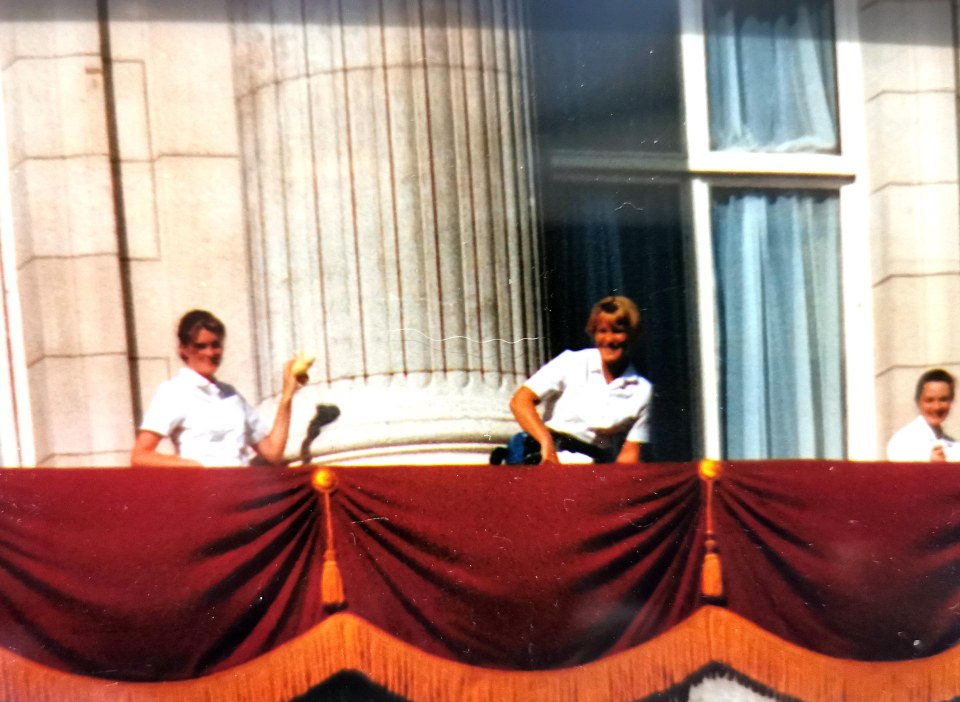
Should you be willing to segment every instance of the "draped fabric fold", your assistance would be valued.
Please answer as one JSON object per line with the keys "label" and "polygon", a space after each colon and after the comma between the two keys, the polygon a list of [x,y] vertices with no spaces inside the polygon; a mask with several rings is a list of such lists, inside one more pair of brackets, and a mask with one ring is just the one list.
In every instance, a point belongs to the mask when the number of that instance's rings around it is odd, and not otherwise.
{"label": "draped fabric fold", "polygon": [[157,680],[193,677],[235,665],[267,651],[320,621],[320,583],[317,500],[305,475],[267,471],[90,470],[0,470],[0,646],[53,668],[124,680]]}
{"label": "draped fabric fold", "polygon": [[688,616],[697,604],[699,485],[693,465],[660,464],[640,467],[604,466],[498,470],[427,467],[404,471],[371,468],[350,473],[342,482],[334,509],[340,561],[350,610],[387,632],[427,652],[475,665],[499,668],[544,669],[577,664],[633,646],[666,630]]}
{"label": "draped fabric fold", "polygon": [[[0,697],[28,700],[61,700],[64,686],[104,690],[97,699],[164,700],[289,699],[344,667],[360,670],[391,691],[415,699],[601,699],[614,688],[631,700],[666,689],[716,661],[776,690],[808,699],[936,699],[960,692],[960,483],[952,466],[814,461],[744,461],[719,464],[700,477],[694,464],[582,467],[412,467],[335,469],[338,489],[329,496],[329,522],[308,470],[0,470]],[[321,580],[334,561],[342,580],[342,606],[325,611]],[[709,602],[705,607],[699,591],[704,560],[715,566]],[[703,495],[712,495],[708,534]]]}
{"label": "draped fabric fold", "polygon": [[956,466],[931,464],[918,465],[815,461],[756,462],[731,463],[718,483],[714,510],[723,561],[727,608],[781,638],[830,656],[860,660],[905,660],[936,654],[960,641],[960,484]]}
{"label": "draped fabric fold", "polygon": [[[391,635],[430,653],[476,665],[500,668],[539,669],[571,665],[624,649],[660,634],[690,614],[697,604],[699,483],[691,465],[665,464],[643,467],[508,469],[435,467],[338,469],[339,485],[331,500],[336,552],[349,610]],[[309,472],[227,469],[212,471],[0,470],[0,645],[24,657],[61,670],[124,680],[171,680],[201,676],[251,660],[312,627],[324,618],[321,587],[325,541],[320,500],[311,488]]]}

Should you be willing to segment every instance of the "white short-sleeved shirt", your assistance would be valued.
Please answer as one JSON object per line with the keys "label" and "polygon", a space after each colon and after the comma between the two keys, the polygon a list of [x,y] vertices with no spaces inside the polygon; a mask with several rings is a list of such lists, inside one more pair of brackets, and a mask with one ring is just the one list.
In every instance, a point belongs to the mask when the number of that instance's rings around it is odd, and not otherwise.
{"label": "white short-sleeved shirt", "polygon": [[544,422],[549,429],[570,435],[604,449],[614,448],[625,434],[625,441],[644,443],[649,440],[648,418],[653,386],[630,364],[623,374],[608,384],[604,377],[599,349],[593,348],[577,351],[565,351],[539,369],[524,385],[536,394],[541,401]]}
{"label": "white short-sleeved shirt", "polygon": [[161,384],[144,416],[140,428],[172,439],[179,456],[195,460],[207,467],[248,466],[254,454],[252,447],[269,434],[269,429],[258,414],[231,385],[217,381],[213,383],[189,368],[182,368],[177,375]]}
{"label": "white short-sleeved shirt", "polygon": [[918,416],[911,422],[896,432],[887,444],[887,457],[889,461],[912,462],[929,462],[931,453],[935,444],[942,442],[947,461],[960,461],[960,444],[950,437],[945,435],[938,437],[930,426],[922,416]]}

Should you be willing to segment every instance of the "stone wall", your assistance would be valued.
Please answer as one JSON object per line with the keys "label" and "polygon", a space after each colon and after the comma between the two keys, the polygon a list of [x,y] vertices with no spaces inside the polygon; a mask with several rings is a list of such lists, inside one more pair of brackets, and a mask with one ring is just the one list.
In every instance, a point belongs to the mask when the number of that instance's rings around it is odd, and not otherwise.
{"label": "stone wall", "polygon": [[[859,3],[870,189],[870,216],[874,294],[878,456],[885,456],[885,444],[894,431],[917,415],[913,399],[915,379],[927,368],[938,366],[960,373],[960,325],[954,306],[960,295],[960,198],[958,193],[957,86],[954,39],[956,18],[950,0],[872,0]],[[947,428],[960,428],[960,412],[955,412]]]}

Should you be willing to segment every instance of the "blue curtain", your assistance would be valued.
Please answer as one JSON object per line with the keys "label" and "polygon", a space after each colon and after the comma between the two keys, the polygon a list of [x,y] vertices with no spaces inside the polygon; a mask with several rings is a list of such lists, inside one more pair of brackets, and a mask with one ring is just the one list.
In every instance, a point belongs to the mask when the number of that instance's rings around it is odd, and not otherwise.
{"label": "blue curtain", "polygon": [[795,0],[786,4],[765,0],[713,0],[705,3],[710,122],[712,148],[720,150],[781,152],[838,152],[835,61],[832,1],[828,0]]}
{"label": "blue curtain", "polygon": [[675,185],[622,186],[554,183],[543,195],[546,293],[551,356],[565,349],[585,348],[593,343],[583,330],[591,307],[598,299],[614,293],[634,298],[642,313],[644,337],[636,347],[633,360],[640,372],[654,383],[654,393],[650,444],[644,448],[644,461],[689,461],[693,456],[693,410],[687,316],[688,278],[684,257],[680,189]]}
{"label": "blue curtain", "polygon": [[717,190],[714,195],[713,226],[720,334],[724,452],[727,458],[840,458],[844,456],[844,429],[838,229],[838,199],[835,193]]}

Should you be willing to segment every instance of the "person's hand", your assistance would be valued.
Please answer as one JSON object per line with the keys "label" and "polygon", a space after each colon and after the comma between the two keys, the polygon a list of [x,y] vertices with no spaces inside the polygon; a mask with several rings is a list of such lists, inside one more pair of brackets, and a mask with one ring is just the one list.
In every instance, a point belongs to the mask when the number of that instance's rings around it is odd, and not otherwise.
{"label": "person's hand", "polygon": [[931,451],[930,458],[930,462],[946,462],[947,459],[943,443],[937,442],[933,447]]}
{"label": "person's hand", "polygon": [[293,394],[301,387],[302,383],[298,380],[297,365],[297,357],[287,359],[283,367],[283,375],[282,396],[292,398]]}
{"label": "person's hand", "polygon": [[296,379],[300,385],[305,385],[309,380],[308,372],[315,360],[315,356],[308,355],[302,351],[297,351],[293,358],[293,366],[292,370]]}
{"label": "person's hand", "polygon": [[298,390],[300,386],[305,385],[309,380],[308,371],[315,359],[315,356],[310,356],[301,351],[297,351],[294,356],[285,363],[283,370],[283,391],[289,398]]}
{"label": "person's hand", "polygon": [[541,460],[540,464],[543,465],[548,464],[557,465],[562,464],[558,457],[556,449],[551,438],[550,442],[541,443]]}

